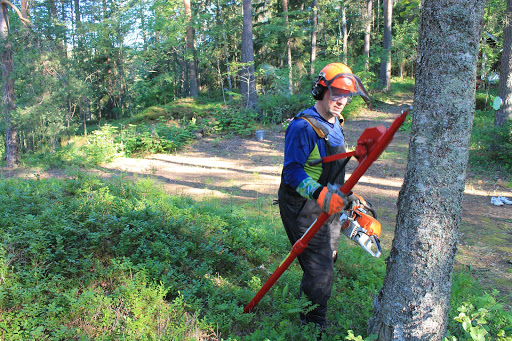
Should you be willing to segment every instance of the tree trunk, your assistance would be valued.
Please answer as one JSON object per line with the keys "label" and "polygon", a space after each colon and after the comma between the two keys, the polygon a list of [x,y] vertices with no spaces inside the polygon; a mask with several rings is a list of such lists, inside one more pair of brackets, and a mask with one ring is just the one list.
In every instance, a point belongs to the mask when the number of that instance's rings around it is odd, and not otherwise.
{"label": "tree trunk", "polygon": [[[66,30],[63,30],[62,35],[61,33],[63,44],[62,42],[63,48],[63,57],[66,58],[67,58],[67,47],[68,49],[67,43]],[[62,1],[61,4],[61,18],[62,22],[66,22],[66,10],[65,1]]]}
{"label": "tree trunk", "polygon": [[347,27],[346,10],[346,6],[342,4],[342,24],[343,44],[343,61],[346,65],[347,64],[347,60],[348,48],[347,43],[348,45],[348,31]]}
{"label": "tree trunk", "polygon": [[190,96],[197,98],[198,94],[197,73],[195,60],[194,41],[194,28],[192,27],[191,10],[190,0],[184,0],[185,12],[187,19],[188,25],[186,31],[186,44],[187,46],[186,59],[188,63],[189,78],[190,90]]}
{"label": "tree trunk", "polygon": [[472,124],[475,108],[475,80],[479,41],[485,0],[424,0],[422,5],[420,24],[414,110],[407,168],[404,183],[399,195],[396,227],[383,287],[374,300],[374,314],[369,324],[369,333],[378,334],[378,340],[443,340],[447,328],[453,264],[457,246],[457,234],[461,218],[461,207]]}
{"label": "tree trunk", "polygon": [[11,113],[15,110],[14,91],[14,81],[11,76],[13,70],[12,47],[9,41],[9,26],[8,9],[7,4],[2,3],[0,9],[0,44],[2,44],[1,55],[1,63],[3,86],[3,106],[5,130],[5,148],[7,168],[15,167],[19,162],[19,150],[17,134],[17,130],[12,121]]}
{"label": "tree trunk", "polygon": [[315,75],[315,71],[314,64],[316,60],[317,46],[317,41],[318,19],[318,4],[317,0],[313,0],[313,23],[311,39],[311,59],[310,76],[314,76]]}
{"label": "tree trunk", "polygon": [[391,55],[392,33],[392,16],[393,0],[383,0],[384,10],[384,25],[383,44],[384,54],[381,61],[380,70],[379,80],[380,86],[384,91],[389,91],[390,87],[391,69]]}
{"label": "tree trunk", "polygon": [[[219,1],[217,1],[218,9],[219,13],[219,17],[222,23],[222,28],[223,46],[223,50],[227,73],[227,77],[229,94],[229,101],[233,100],[232,99],[232,95],[231,93],[233,89],[232,90],[231,70],[229,62],[229,56],[227,46],[228,48],[228,44],[226,36],[226,30],[223,16],[222,7],[219,3]],[[223,88],[223,92],[224,94],[224,90]]]}
{"label": "tree trunk", "polygon": [[365,70],[368,71],[369,69],[370,44],[371,31],[372,21],[372,1],[374,0],[367,0],[366,3],[366,18],[364,38],[364,54],[366,58],[365,63]]}
{"label": "tree trunk", "polygon": [[75,21],[76,35],[78,50],[81,51],[83,46],[82,38],[82,33],[80,32],[81,26],[81,21],[80,4],[80,0],[74,0]]}
{"label": "tree trunk", "polygon": [[242,42],[242,53],[241,57],[243,66],[240,75],[241,79],[240,80],[241,84],[240,87],[242,95],[244,99],[245,107],[259,112],[256,88],[254,59],[253,44],[252,21],[252,9],[251,0],[243,0],[243,19]]}
{"label": "tree trunk", "polygon": [[146,4],[144,2],[140,2],[139,5],[139,16],[141,24],[140,23],[140,28],[142,36],[143,42],[143,49],[144,51],[148,51],[148,47],[147,28],[145,17],[144,10]]}
{"label": "tree trunk", "polygon": [[512,119],[512,0],[507,0],[507,6],[505,20],[503,50],[501,58],[501,66],[498,91],[498,95],[503,99],[503,106],[495,113],[495,121],[494,123],[495,127],[502,127],[508,119]]}
{"label": "tree trunk", "polygon": [[286,45],[287,53],[288,75],[288,90],[291,96],[292,93],[293,95],[293,72],[292,65],[291,42],[291,34],[289,25],[288,6],[288,0],[283,0],[283,9],[285,18],[286,34]]}
{"label": "tree trunk", "polygon": [[[21,11],[23,18],[28,19],[28,0],[22,0],[21,3]],[[53,11],[53,8],[52,9]]]}

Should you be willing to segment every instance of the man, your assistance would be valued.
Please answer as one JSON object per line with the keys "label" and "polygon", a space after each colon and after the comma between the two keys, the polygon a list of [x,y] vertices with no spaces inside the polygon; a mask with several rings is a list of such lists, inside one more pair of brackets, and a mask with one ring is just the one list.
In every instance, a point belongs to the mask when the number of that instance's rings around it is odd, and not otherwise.
{"label": "man", "polygon": [[340,211],[358,204],[361,199],[353,194],[345,195],[327,184],[336,184],[335,188],[339,188],[345,181],[345,172],[343,160],[310,166],[307,162],[331,155],[346,152],[344,135],[342,128],[344,119],[341,113],[352,97],[358,94],[369,104],[370,100],[360,80],[354,75],[349,67],[341,63],[331,63],[324,67],[317,78],[312,91],[313,98],[317,101],[314,106],[298,114],[287,128],[285,139],[284,164],[281,183],[278,194],[281,217],[287,234],[292,245],[302,236],[317,217],[324,211],[331,215],[326,222],[311,240],[308,246],[298,257],[303,273],[300,290],[317,307],[305,315],[301,313],[301,322],[305,324],[312,322],[321,328],[326,326],[327,301],[330,297],[333,280],[333,268],[341,230]]}

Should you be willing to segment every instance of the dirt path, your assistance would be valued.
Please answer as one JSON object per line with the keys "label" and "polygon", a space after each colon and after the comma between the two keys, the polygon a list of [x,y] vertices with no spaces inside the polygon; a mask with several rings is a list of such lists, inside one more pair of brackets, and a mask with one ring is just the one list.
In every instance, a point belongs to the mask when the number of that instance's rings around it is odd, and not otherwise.
{"label": "dirt path", "polygon": [[[190,195],[197,199],[208,197],[227,198],[244,201],[262,197],[275,198],[279,184],[283,158],[284,132],[277,127],[266,131],[265,140],[257,142],[255,138],[243,139],[238,137],[226,138],[205,137],[198,140],[184,151],[174,155],[156,155],[143,159],[121,158],[106,166],[105,170],[114,170],[126,172],[130,175],[141,174],[151,175],[162,181],[163,185],[168,193]],[[499,182],[472,178],[468,178],[463,203],[463,221],[460,229],[459,248],[456,260],[458,267],[466,267],[474,277],[482,279],[482,284],[489,288],[496,287],[506,296],[509,305],[512,300],[512,205],[498,207],[490,204],[490,197],[498,195],[512,197],[512,190]],[[383,247],[387,249],[391,246],[396,214],[396,202],[405,171],[409,138],[407,133],[398,132],[386,151],[361,179],[353,190],[372,202],[377,211],[379,220],[383,226],[384,232],[382,237]],[[365,128],[380,125],[389,126],[398,113],[398,108],[391,106],[385,111],[362,112],[348,121],[345,128],[349,146],[354,146],[358,138]],[[348,177],[357,164],[355,160],[348,164]]]}

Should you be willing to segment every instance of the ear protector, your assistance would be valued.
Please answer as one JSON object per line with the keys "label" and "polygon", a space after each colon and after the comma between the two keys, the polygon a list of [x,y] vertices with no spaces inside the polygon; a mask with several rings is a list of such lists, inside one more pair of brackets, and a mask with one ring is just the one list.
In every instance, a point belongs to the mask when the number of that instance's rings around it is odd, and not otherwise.
{"label": "ear protector", "polygon": [[312,89],[312,95],[315,100],[322,100],[326,89],[326,87],[321,84],[318,83],[323,80],[324,82],[326,81],[324,72],[321,72],[317,78],[316,79]]}

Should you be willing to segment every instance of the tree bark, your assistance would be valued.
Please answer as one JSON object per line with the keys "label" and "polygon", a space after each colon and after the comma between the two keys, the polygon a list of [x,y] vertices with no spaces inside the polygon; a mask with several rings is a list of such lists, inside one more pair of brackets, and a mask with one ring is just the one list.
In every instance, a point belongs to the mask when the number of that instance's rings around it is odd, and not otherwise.
{"label": "tree bark", "polygon": [[145,18],[144,9],[146,4],[143,2],[139,2],[139,10],[138,8],[140,21],[141,22],[140,27],[141,32],[143,41],[143,49],[144,51],[148,51],[148,44],[147,31],[147,27]]}
{"label": "tree bark", "polygon": [[498,90],[498,95],[502,98],[503,102],[502,107],[495,112],[495,119],[494,123],[495,127],[502,127],[508,119],[512,119],[512,0],[507,0],[504,35],[503,50],[501,58],[501,63],[500,76]]}
{"label": "tree bark", "polygon": [[2,3],[0,9],[0,44],[2,44],[1,53],[1,64],[3,84],[3,108],[5,128],[5,143],[6,163],[8,168],[15,167],[19,162],[19,148],[18,144],[17,131],[16,127],[12,121],[12,113],[15,109],[14,92],[14,81],[11,76],[13,70],[12,47],[9,41],[9,26],[8,9],[7,4]]}
{"label": "tree bark", "polygon": [[252,24],[252,9],[251,0],[243,0],[243,19],[242,42],[242,53],[241,57],[242,63],[242,67],[240,77],[241,77],[240,81],[241,83],[240,87],[242,95],[244,99],[245,107],[259,112],[256,88],[254,58]]}
{"label": "tree bark", "polygon": [[[28,19],[28,0],[22,0],[21,3],[21,11],[23,18]],[[53,8],[52,9],[53,11]]]}
{"label": "tree bark", "polygon": [[461,219],[461,208],[470,138],[475,107],[475,81],[479,41],[485,0],[424,0],[421,11],[413,121],[405,180],[399,195],[395,235],[387,262],[387,269],[383,287],[374,299],[374,314],[369,324],[370,333],[377,334],[379,340],[443,340],[447,328],[453,264],[457,246],[457,233]]}
{"label": "tree bark", "polygon": [[392,66],[391,57],[392,33],[392,16],[393,0],[383,0],[384,10],[384,24],[383,45],[384,53],[383,57],[381,61],[379,79],[380,87],[385,91],[389,91],[390,87],[391,71],[391,64]]}
{"label": "tree bark", "polygon": [[313,0],[312,7],[313,5],[313,23],[311,39],[311,59],[310,76],[314,76],[315,75],[315,71],[314,64],[316,60],[317,48],[317,41],[318,19],[318,2],[317,0]]}
{"label": "tree bark", "polygon": [[188,25],[186,31],[186,43],[187,47],[186,58],[188,65],[189,78],[190,90],[190,96],[197,97],[198,95],[197,72],[195,60],[194,34],[194,30],[192,26],[191,9],[190,0],[184,0],[185,13],[187,18]]}
{"label": "tree bark", "polygon": [[75,25],[76,35],[78,50],[81,51],[83,46],[82,36],[81,29],[81,19],[80,4],[80,0],[74,0],[75,21]]}
{"label": "tree bark", "polygon": [[365,63],[365,70],[368,71],[369,69],[370,46],[371,31],[372,23],[372,1],[374,0],[367,0],[366,3],[366,17],[364,39],[364,54],[366,58]]}
{"label": "tree bark", "polygon": [[347,64],[348,44],[348,31],[347,27],[346,10],[346,6],[342,4],[342,25],[343,45],[343,61],[346,65]]}
{"label": "tree bark", "polygon": [[[226,71],[228,84],[229,96],[229,101],[233,100],[232,99],[232,95],[231,93],[233,89],[232,85],[231,74],[231,69],[229,61],[228,44],[228,42],[226,36],[226,30],[223,16],[222,7],[219,3],[219,1],[217,0],[219,18],[220,18],[222,25],[223,48],[223,52],[226,66],[227,73]],[[224,90],[223,88],[223,92],[224,94]]]}
{"label": "tree bark", "polygon": [[288,90],[290,94],[293,94],[293,67],[292,63],[291,44],[291,36],[289,24],[288,7],[288,0],[283,0],[283,10],[285,19],[286,33],[286,45],[287,53],[288,75]]}

